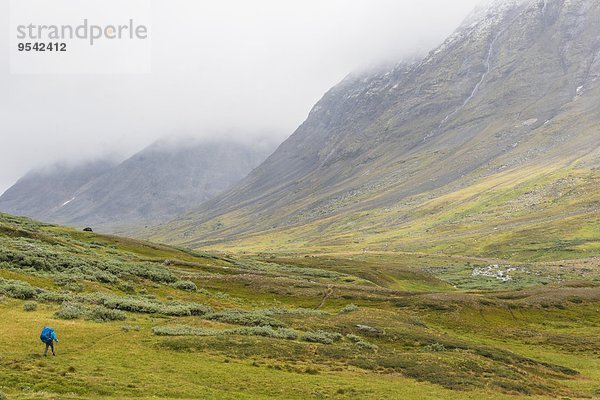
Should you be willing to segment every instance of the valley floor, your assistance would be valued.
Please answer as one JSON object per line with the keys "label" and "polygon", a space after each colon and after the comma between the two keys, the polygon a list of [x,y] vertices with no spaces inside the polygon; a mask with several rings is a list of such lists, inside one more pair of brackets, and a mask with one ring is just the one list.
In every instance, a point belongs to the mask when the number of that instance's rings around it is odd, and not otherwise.
{"label": "valley floor", "polygon": [[[329,399],[513,399],[592,398],[600,396],[600,274],[597,257],[553,263],[509,265],[498,260],[406,253],[362,253],[262,255],[213,255],[116,237],[84,233],[0,214],[0,391],[9,399]],[[42,357],[43,346],[38,337],[44,324],[55,327],[59,338],[57,357]]]}

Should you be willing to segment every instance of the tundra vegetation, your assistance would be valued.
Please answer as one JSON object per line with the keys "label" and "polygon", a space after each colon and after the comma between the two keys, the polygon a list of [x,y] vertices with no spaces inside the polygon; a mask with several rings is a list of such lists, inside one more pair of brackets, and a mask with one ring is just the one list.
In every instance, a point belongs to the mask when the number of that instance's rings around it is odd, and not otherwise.
{"label": "tundra vegetation", "polygon": [[[600,388],[600,286],[599,259],[593,257],[522,263],[500,259],[437,254],[381,252],[218,255],[65,228],[0,213],[0,357],[0,399],[88,399],[173,398],[265,399],[269,398],[404,399],[470,398],[511,399],[594,398]],[[57,357],[43,358],[38,333],[44,325],[54,326],[60,339]]]}

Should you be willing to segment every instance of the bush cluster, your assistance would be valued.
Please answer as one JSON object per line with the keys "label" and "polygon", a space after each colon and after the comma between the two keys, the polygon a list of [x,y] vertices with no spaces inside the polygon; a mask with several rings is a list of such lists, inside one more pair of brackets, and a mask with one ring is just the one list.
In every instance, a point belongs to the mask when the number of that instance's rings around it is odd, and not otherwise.
{"label": "bush cluster", "polygon": [[[45,302],[62,303],[62,307],[56,314],[56,318],[67,319],[75,319],[84,317],[98,321],[124,320],[126,317],[123,311],[151,314],[159,314],[173,316],[201,316],[205,319],[238,325],[253,327],[264,327],[281,328],[287,325],[271,316],[276,315],[300,315],[317,316],[326,315],[324,311],[308,309],[289,309],[276,307],[255,311],[248,311],[235,309],[215,311],[210,307],[199,303],[176,301],[160,301],[149,296],[120,296],[104,293],[93,293],[51,292],[34,287],[24,282],[0,279],[0,293],[15,298]],[[70,278],[62,277],[57,277],[56,282],[65,285],[73,282]],[[100,307],[86,308],[86,305],[92,305]],[[186,282],[186,287],[190,287]]]}
{"label": "bush cluster", "polygon": [[42,290],[34,287],[27,283],[19,281],[9,280],[4,279],[0,278],[0,293],[10,297],[18,299],[27,300],[33,299],[37,297],[37,295],[43,292]]}
{"label": "bush cluster", "polygon": [[354,344],[358,347],[358,348],[367,350],[371,350],[375,351],[378,350],[378,346],[369,342],[363,341],[359,341]]}
{"label": "bush cluster", "polygon": [[328,313],[324,311],[315,309],[299,308],[290,309],[286,308],[276,307],[272,307],[257,311],[266,316],[281,315],[291,315],[314,316],[321,316],[328,315]]}
{"label": "bush cluster", "polygon": [[128,332],[135,331],[137,332],[141,330],[140,326],[123,325],[122,327],[121,325],[121,330],[124,332]]}
{"label": "bush cluster", "polygon": [[352,334],[347,334],[346,337],[351,341],[355,343],[362,341],[362,338],[360,336]]}
{"label": "bush cluster", "polygon": [[[52,248],[40,247],[38,242],[31,241],[24,251],[0,249],[0,262],[3,268],[21,270],[40,275],[55,277],[59,285],[66,286],[81,280],[85,280],[111,284],[117,283],[120,279],[129,280],[134,277],[147,279],[157,283],[172,284],[177,281],[176,276],[162,265],[148,262],[135,262],[112,260],[108,261],[95,258],[86,257],[72,252],[59,252]],[[20,238],[16,245],[23,244],[27,239]],[[33,243],[39,247],[32,248]],[[72,288],[77,289],[77,285]]]}
{"label": "bush cluster", "polygon": [[37,309],[37,303],[33,302],[25,302],[23,306],[24,311],[30,312],[38,310]]}
{"label": "bush cluster", "polygon": [[[66,292],[50,292],[32,286],[24,282],[7,280],[0,278],[0,293],[10,297],[25,300],[37,300],[43,302],[63,303],[63,306],[56,316],[63,319],[73,319],[83,316],[77,310],[82,308],[84,304],[97,305],[107,309],[152,314],[160,314],[172,316],[199,316],[213,312],[212,308],[198,303],[175,301],[162,302],[149,297],[119,296],[101,293],[77,294]],[[225,311],[211,315],[211,319],[234,322],[238,320],[240,325],[268,325],[279,326],[283,323],[259,314],[249,313],[235,310],[231,313]],[[103,319],[103,316],[98,316],[98,319]],[[115,314],[112,318],[119,314]]]}
{"label": "bush cluster", "polygon": [[425,346],[424,349],[425,351],[434,352],[442,352],[446,351],[446,347],[442,344],[436,342]]}
{"label": "bush cluster", "polygon": [[198,289],[195,283],[191,281],[183,280],[179,280],[181,281],[174,282],[172,286],[177,289],[189,292],[196,292]]}
{"label": "bush cluster", "polygon": [[[247,326],[229,329],[217,329],[187,326],[188,325],[176,325],[172,326],[159,326],[152,329],[154,335],[161,336],[219,336],[226,335],[257,336],[266,337],[279,339],[294,340],[300,339],[304,341],[315,343],[330,344],[334,343],[342,338],[342,334],[323,331],[309,332],[301,334],[294,330],[289,328],[277,328],[270,326]],[[370,343],[359,340],[355,344],[361,348],[374,350],[378,347]]]}
{"label": "bush cluster", "polygon": [[154,335],[161,336],[215,336],[219,335],[224,334],[225,330],[219,330],[204,328],[193,327],[185,325],[176,325],[172,326],[165,326],[153,327],[152,331]]}
{"label": "bush cluster", "polygon": [[66,292],[50,292],[44,291],[37,295],[37,300],[41,302],[48,303],[62,303],[76,300],[75,297],[72,293]]}
{"label": "bush cluster", "polygon": [[294,340],[298,338],[298,333],[292,329],[284,328],[274,328],[269,326],[247,327],[243,327],[231,329],[224,329],[220,330],[207,328],[194,327],[183,325],[177,325],[173,326],[169,326],[153,327],[153,333],[158,336],[216,336],[229,335],[252,336],[257,336],[281,339]]}
{"label": "bush cluster", "polygon": [[251,326],[261,326],[282,327],[286,325],[282,322],[270,317],[259,311],[257,312],[239,310],[235,309],[225,310],[211,313],[204,316],[205,319],[240,325]]}
{"label": "bush cluster", "polygon": [[60,309],[55,313],[55,317],[59,319],[69,320],[78,319],[84,316],[86,312],[86,310],[82,304],[78,303],[63,303]]}
{"label": "bush cluster", "polygon": [[260,326],[256,327],[244,327],[238,328],[231,330],[232,334],[238,335],[253,336],[260,336],[273,338],[290,340],[294,340],[298,338],[298,333],[292,329],[286,328],[279,328],[275,329],[270,326]]}
{"label": "bush cluster", "polygon": [[61,319],[70,320],[83,318],[97,322],[122,321],[126,319],[127,315],[122,311],[99,306],[85,307],[82,303],[72,302],[63,303],[60,309],[55,313],[55,317]]}
{"label": "bush cluster", "polygon": [[66,290],[76,292],[84,292],[84,286],[78,282],[78,278],[83,281],[84,277],[68,276],[63,276],[66,274],[60,274],[59,276],[55,277],[54,282],[59,286]]}
{"label": "bush cluster", "polygon": [[86,312],[85,318],[97,322],[121,321],[127,319],[127,314],[120,310],[110,309],[100,306],[95,306]]}
{"label": "bush cluster", "polygon": [[342,335],[338,333],[329,332],[321,330],[311,332],[307,332],[302,335],[302,340],[309,342],[316,343],[327,344],[331,344],[341,339]]}
{"label": "bush cluster", "polygon": [[101,305],[107,308],[140,313],[155,314],[160,314],[172,316],[180,316],[203,315],[212,311],[210,307],[197,303],[173,301],[163,302],[150,298],[145,297],[123,296],[123,297],[105,294],[91,294],[84,297],[90,302]]}
{"label": "bush cluster", "polygon": [[340,310],[340,313],[350,313],[358,310],[360,308],[354,304],[348,304]]}

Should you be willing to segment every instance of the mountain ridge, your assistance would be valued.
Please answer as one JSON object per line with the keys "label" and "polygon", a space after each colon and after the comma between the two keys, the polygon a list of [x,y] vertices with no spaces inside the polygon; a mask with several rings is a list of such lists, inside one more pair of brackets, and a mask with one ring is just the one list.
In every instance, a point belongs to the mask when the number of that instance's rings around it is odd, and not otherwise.
{"label": "mountain ridge", "polygon": [[348,77],[323,97],[295,133],[272,155],[236,187],[206,203],[198,209],[150,232],[153,239],[200,247],[217,243],[230,244],[244,242],[251,246],[249,237],[299,230],[313,243],[318,243],[319,231],[308,227],[316,223],[323,232],[326,218],[347,218],[371,210],[385,215],[386,209],[404,201],[423,201],[414,198],[428,194],[433,198],[467,188],[485,177],[533,165],[551,174],[567,169],[578,159],[592,169],[598,167],[598,78],[600,74],[600,12],[598,3],[588,0],[556,1],[519,1],[481,13],[479,18],[469,18],[439,47],[418,63],[399,64],[390,70]]}
{"label": "mountain ridge", "polygon": [[[226,140],[204,141],[191,139],[173,141],[159,140],[120,163],[115,163],[81,180],[71,179],[84,167],[71,167],[72,172],[64,167],[59,166],[53,175],[48,176],[43,169],[29,174],[0,197],[0,210],[78,227],[89,226],[110,232],[122,232],[157,221],[167,220],[221,192],[241,179],[265,158],[271,150],[271,144],[244,144]],[[57,196],[51,196],[44,207],[37,207],[47,196],[49,189],[38,184],[44,179],[48,185],[54,185],[58,181],[70,181],[69,190],[58,191]]]}

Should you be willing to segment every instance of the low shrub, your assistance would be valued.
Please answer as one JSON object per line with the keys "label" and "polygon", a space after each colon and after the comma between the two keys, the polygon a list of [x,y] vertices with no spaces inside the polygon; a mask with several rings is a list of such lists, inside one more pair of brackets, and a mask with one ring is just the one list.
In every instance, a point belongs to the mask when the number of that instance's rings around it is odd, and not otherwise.
{"label": "low shrub", "polygon": [[117,286],[118,289],[127,294],[134,294],[135,292],[135,286],[131,283],[126,281],[124,282],[123,282],[118,285]]}
{"label": "low shrub", "polygon": [[41,302],[50,303],[61,303],[73,301],[75,298],[72,293],[62,292],[43,292],[37,296],[37,300]]}
{"label": "low shrub", "polygon": [[[151,263],[120,263],[121,271],[139,277],[148,279],[154,282],[170,284],[175,283],[177,280],[176,276],[171,272],[162,266]],[[121,268],[125,267],[125,269]]]}
{"label": "low shrub", "polygon": [[23,307],[24,311],[30,312],[38,310],[37,309],[37,303],[33,302],[27,302],[23,304]]}
{"label": "low shrub", "polygon": [[229,331],[229,334],[249,336],[259,336],[290,340],[294,340],[298,338],[298,333],[291,329],[285,328],[281,328],[275,329],[270,326],[260,326],[256,327],[245,327],[234,329]]}
{"label": "low shrub", "polygon": [[442,344],[435,342],[437,343],[433,343],[426,346],[424,348],[425,351],[434,352],[442,352],[446,351],[446,347]]}
{"label": "low shrub", "polygon": [[121,321],[125,320],[127,318],[127,314],[124,312],[119,310],[111,309],[101,306],[95,306],[86,312],[85,318],[91,320],[98,322]]}
{"label": "low shrub", "polygon": [[61,274],[54,279],[55,283],[60,286],[66,290],[76,292],[84,292],[84,286],[78,281],[86,278],[83,274],[72,274],[68,276]]}
{"label": "low shrub", "polygon": [[282,327],[286,325],[280,321],[267,316],[260,312],[252,312],[234,309],[232,310],[225,310],[208,314],[202,318],[239,325],[252,326],[261,326]]}
{"label": "low shrub", "polygon": [[253,336],[260,336],[281,339],[294,340],[298,338],[298,334],[294,330],[285,328],[278,328],[276,329],[269,326],[249,327],[244,327],[232,329],[226,329],[220,330],[208,328],[194,327],[183,325],[176,325],[174,326],[166,326],[154,327],[152,330],[154,335],[161,336],[215,336],[230,335]]}
{"label": "low shrub", "polygon": [[[86,280],[112,284],[116,283],[121,279],[129,280],[133,277],[148,279],[158,283],[171,284],[177,281],[177,277],[170,271],[163,266],[149,262],[107,261],[80,256],[87,251],[65,253],[30,240],[27,243],[27,251],[17,250],[0,249],[0,263],[6,263],[14,270],[34,271],[43,276],[50,276],[67,280],[71,278],[77,281]],[[36,247],[31,246],[35,243]],[[26,241],[29,239],[20,239]]]}
{"label": "low shrub", "polygon": [[27,300],[34,299],[38,294],[44,292],[40,289],[36,288],[25,282],[20,281],[8,280],[0,278],[0,294],[4,294],[9,297],[23,300]]}
{"label": "low shrub", "polygon": [[334,333],[320,330],[319,331],[307,332],[302,335],[302,340],[309,342],[325,344],[331,344],[336,341],[342,338],[342,335],[338,333]]}
{"label": "low shrub", "polygon": [[8,400],[8,397],[3,393],[5,392],[0,391],[0,400]]}
{"label": "low shrub", "polygon": [[317,368],[313,367],[307,367],[304,371],[306,374],[315,375],[319,374],[319,370]]}
{"label": "low shrub", "polygon": [[321,316],[328,315],[328,313],[324,311],[320,310],[304,308],[291,308],[291,309],[279,307],[272,307],[257,311],[255,312],[266,316],[279,315],[291,315],[314,316]]}
{"label": "low shrub", "polygon": [[141,328],[138,326],[125,325],[120,327],[123,332],[140,331]]}
{"label": "low shrub", "polygon": [[362,340],[362,338],[356,335],[352,334],[347,334],[346,337],[351,341],[355,343],[363,341]]}
{"label": "low shrub", "polygon": [[217,331],[219,330],[201,328],[193,327],[185,325],[176,325],[172,326],[165,326],[153,327],[152,330],[153,334],[159,336],[215,336],[220,334],[224,331]]}
{"label": "low shrub", "polygon": [[172,316],[180,316],[203,315],[212,311],[212,308],[196,303],[191,303],[174,301],[164,302],[146,297],[122,296],[118,296],[103,294],[92,294],[84,297],[84,299],[95,304],[103,306],[107,308],[140,313],[155,314],[160,314]]}
{"label": "low shrub", "polygon": [[86,314],[86,311],[82,304],[78,303],[63,303],[60,309],[55,313],[55,317],[59,319],[69,320],[78,319],[82,317]]}
{"label": "low shrub", "polygon": [[378,346],[369,342],[363,341],[359,341],[354,344],[358,347],[358,348],[366,350],[371,350],[375,351],[378,350]]}
{"label": "low shrub", "polygon": [[97,322],[121,321],[127,319],[127,314],[122,311],[114,309],[110,309],[103,306],[97,305],[87,308],[82,303],[76,302],[67,302],[62,304],[60,309],[55,313],[55,317],[60,319],[69,320],[83,318]]}
{"label": "low shrub", "polygon": [[195,283],[191,281],[183,280],[174,282],[172,286],[177,289],[189,292],[196,292],[198,289]]}
{"label": "low shrub", "polygon": [[498,387],[502,389],[503,391],[511,393],[520,394],[530,395],[532,394],[529,388],[521,384],[513,382],[499,381],[494,381],[493,384]]}
{"label": "low shrub", "polygon": [[360,308],[354,304],[348,304],[340,310],[340,313],[349,313],[357,311]]}

